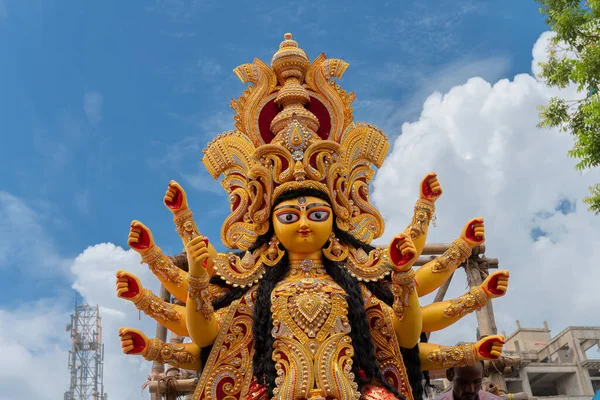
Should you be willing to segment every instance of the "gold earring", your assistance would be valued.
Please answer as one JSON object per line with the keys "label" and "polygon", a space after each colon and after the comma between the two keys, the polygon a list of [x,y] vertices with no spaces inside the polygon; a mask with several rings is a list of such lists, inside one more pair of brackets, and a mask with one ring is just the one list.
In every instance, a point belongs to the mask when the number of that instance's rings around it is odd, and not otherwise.
{"label": "gold earring", "polygon": [[329,245],[327,248],[323,248],[322,251],[325,257],[332,261],[337,261],[337,262],[345,260],[348,256],[349,251],[348,246],[340,242],[338,238],[336,238],[334,233],[332,232],[329,239]]}
{"label": "gold earring", "polygon": [[271,240],[269,241],[267,250],[262,252],[260,257],[263,264],[270,266],[275,266],[282,258],[285,253],[285,250],[282,250],[279,246],[280,243],[276,236],[273,236]]}

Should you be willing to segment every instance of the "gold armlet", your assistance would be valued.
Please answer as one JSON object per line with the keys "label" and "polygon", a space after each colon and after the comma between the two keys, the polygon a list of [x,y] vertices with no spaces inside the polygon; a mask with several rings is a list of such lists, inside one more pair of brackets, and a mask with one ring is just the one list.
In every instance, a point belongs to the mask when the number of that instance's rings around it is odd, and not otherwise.
{"label": "gold armlet", "polygon": [[179,287],[183,281],[179,268],[176,267],[171,259],[163,253],[161,249],[157,246],[151,251],[142,257],[142,262],[148,265],[152,273],[156,275],[164,281],[172,283]]}
{"label": "gold armlet", "polygon": [[415,279],[415,273],[412,268],[405,272],[396,272],[392,273],[392,284],[391,291],[394,296],[394,300],[392,308],[399,320],[403,319],[405,311],[409,306],[409,298],[410,294],[414,293],[416,288]]}
{"label": "gold armlet", "polygon": [[444,317],[451,318],[458,316],[461,318],[470,313],[476,310],[478,311],[487,304],[487,298],[483,292],[477,285],[471,288],[470,292],[463,295],[456,299],[450,300],[450,304],[444,309]]}
{"label": "gold armlet", "polygon": [[210,277],[207,273],[202,277],[196,277],[192,275],[189,275],[188,280],[188,297],[196,302],[196,311],[201,311],[206,320],[210,321],[214,312],[210,291],[208,290]]}
{"label": "gold armlet", "polygon": [[473,344],[464,344],[459,346],[447,347],[440,347],[427,355],[427,359],[431,362],[437,364],[443,368],[460,367],[474,365],[477,360],[475,350]]}
{"label": "gold armlet", "polygon": [[435,205],[427,200],[419,199],[415,205],[413,218],[407,230],[410,234],[411,239],[415,239],[425,233],[425,229],[434,218],[435,212]]}
{"label": "gold armlet", "polygon": [[181,213],[175,214],[174,218],[174,222],[176,226],[176,230],[178,234],[186,243],[198,236],[200,236],[200,233],[197,227],[193,218],[193,212],[189,209],[187,209]]}
{"label": "gold armlet", "polygon": [[148,289],[144,289],[138,298],[134,303],[137,309],[144,312],[144,313],[153,318],[165,322],[179,322],[182,320],[182,316],[177,311],[174,305],[164,301],[155,295]]}
{"label": "gold armlet", "polygon": [[453,241],[448,250],[435,260],[432,269],[433,273],[445,272],[454,270],[471,255],[472,250],[464,240],[459,238]]}
{"label": "gold armlet", "polygon": [[167,343],[155,338],[150,340],[149,348],[144,357],[147,361],[156,361],[162,364],[167,363],[176,367],[178,367],[183,364],[190,364],[198,362],[197,356],[186,350],[185,346],[171,343]]}

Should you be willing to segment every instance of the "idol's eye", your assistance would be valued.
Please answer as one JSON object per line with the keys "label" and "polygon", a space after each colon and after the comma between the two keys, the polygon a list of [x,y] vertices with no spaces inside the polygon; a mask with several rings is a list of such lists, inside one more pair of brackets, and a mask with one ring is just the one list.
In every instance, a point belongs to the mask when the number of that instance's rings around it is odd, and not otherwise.
{"label": "idol's eye", "polygon": [[290,224],[295,222],[299,220],[299,218],[297,214],[293,212],[283,212],[276,215],[278,221],[284,224]]}
{"label": "idol's eye", "polygon": [[325,210],[315,210],[317,211],[313,211],[308,214],[308,219],[313,221],[317,221],[318,222],[327,220],[330,214],[330,212]]}

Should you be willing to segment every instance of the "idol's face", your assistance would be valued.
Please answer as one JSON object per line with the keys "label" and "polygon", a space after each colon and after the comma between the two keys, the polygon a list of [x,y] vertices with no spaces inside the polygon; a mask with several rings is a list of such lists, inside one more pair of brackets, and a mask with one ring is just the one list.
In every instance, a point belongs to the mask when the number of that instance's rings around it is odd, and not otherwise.
{"label": "idol's face", "polygon": [[291,253],[308,254],[320,252],[329,238],[332,231],[333,221],[332,209],[329,203],[316,197],[306,196],[282,202],[275,207],[272,214],[272,221],[277,238],[287,251]]}

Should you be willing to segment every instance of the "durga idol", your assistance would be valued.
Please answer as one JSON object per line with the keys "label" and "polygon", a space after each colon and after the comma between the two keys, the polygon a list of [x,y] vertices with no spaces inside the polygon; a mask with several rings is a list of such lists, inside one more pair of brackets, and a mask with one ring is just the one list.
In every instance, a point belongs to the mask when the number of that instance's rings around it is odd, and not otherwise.
{"label": "durga idol", "polygon": [[373,167],[380,167],[390,146],[385,135],[373,125],[353,122],[351,103],[355,96],[343,90],[333,79],[341,78],[348,63],[321,55],[311,62],[288,33],[269,65],[257,60],[234,69],[237,76],[250,87],[231,104],[235,112],[235,130],[217,136],[203,151],[203,163],[215,179],[223,176],[222,184],[229,196],[230,214],[222,224],[221,239],[229,251],[218,253],[210,240],[199,233],[183,187],[173,180],[165,191],[164,204],[172,212],[176,228],[185,248],[186,267],[180,268],[157,245],[150,229],[137,220],[131,224],[128,242],[180,305],[164,301],[142,286],[138,278],[124,270],[117,273],[117,294],[173,332],[191,338],[190,343],[174,344],[150,338],[134,328],[120,329],[122,352],[201,373],[193,399],[411,399],[422,399],[422,371],[474,364],[481,360],[499,358],[504,338],[490,335],[476,343],[448,346],[419,342],[421,333],[441,330],[507,292],[508,271],[499,271],[457,299],[421,306],[419,299],[442,285],[485,239],[483,218],[469,220],[446,253],[416,269],[412,267],[424,248],[429,225],[442,190],[436,174],[427,174],[421,184],[413,218],[405,230],[394,237],[386,248],[371,245],[385,231],[382,217],[369,200],[369,186],[374,174]]}

